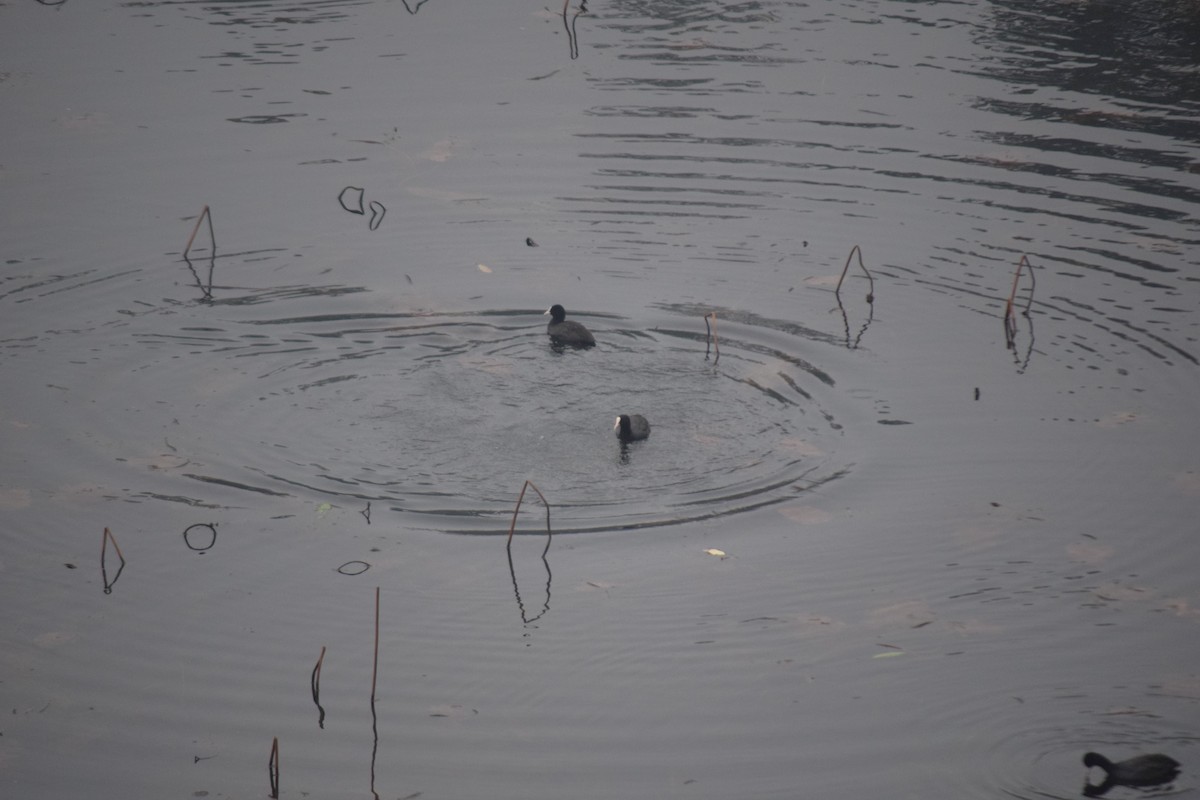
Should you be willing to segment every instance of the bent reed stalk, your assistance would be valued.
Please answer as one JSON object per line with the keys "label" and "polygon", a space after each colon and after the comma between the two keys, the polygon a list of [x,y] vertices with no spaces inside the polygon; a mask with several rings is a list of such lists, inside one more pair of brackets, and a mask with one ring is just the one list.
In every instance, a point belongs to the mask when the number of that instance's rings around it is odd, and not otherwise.
{"label": "bent reed stalk", "polygon": [[1014,311],[1015,300],[1023,268],[1027,267],[1030,279],[1030,287],[1025,308],[1022,313],[1028,316],[1031,309],[1033,295],[1036,288],[1036,280],[1032,266],[1026,255],[1022,255],[1018,263],[1014,274],[1012,287],[1005,307],[1004,320],[1006,340],[1006,346],[1010,349],[1014,348],[1017,329]]}
{"label": "bent reed stalk", "polygon": [[528,488],[532,488],[538,495],[546,509],[547,549],[548,549],[552,535],[550,516],[550,505],[539,488],[531,481],[527,479],[524,483],[517,499],[509,529],[507,543],[510,547],[514,533],[517,519],[525,493]]}
{"label": "bent reed stalk", "polygon": [[[714,367],[719,360],[719,339],[716,331],[717,313],[714,311],[704,316],[707,337],[706,346],[706,361],[709,355],[708,345],[711,344],[715,352],[713,363]],[[710,318],[712,322],[710,327],[709,322]]]}
{"label": "bent reed stalk", "polygon": [[215,235],[209,206],[206,204],[198,218],[185,247],[183,251],[183,256],[186,259],[196,236],[202,223],[207,219],[210,236],[210,253],[215,252]]}
{"label": "bent reed stalk", "polygon": [[108,543],[111,542],[123,566],[126,562],[114,536],[111,532],[109,528],[105,527],[103,532],[101,556],[101,566],[104,567]]}
{"label": "bent reed stalk", "polygon": [[867,304],[873,304],[874,298],[874,288],[873,277],[863,262],[861,248],[856,244],[852,248],[848,256],[834,293],[840,298],[840,291],[847,274],[851,261],[857,252],[859,266],[868,279],[869,283],[869,291],[866,297]]}

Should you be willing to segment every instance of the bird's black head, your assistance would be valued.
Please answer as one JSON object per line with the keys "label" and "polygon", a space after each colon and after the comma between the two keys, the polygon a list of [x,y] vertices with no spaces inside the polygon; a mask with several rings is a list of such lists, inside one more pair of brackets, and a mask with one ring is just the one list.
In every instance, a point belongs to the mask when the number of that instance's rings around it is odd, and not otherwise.
{"label": "bird's black head", "polygon": [[548,309],[545,313],[551,315],[553,323],[561,323],[565,318],[565,310],[561,304],[555,304]]}

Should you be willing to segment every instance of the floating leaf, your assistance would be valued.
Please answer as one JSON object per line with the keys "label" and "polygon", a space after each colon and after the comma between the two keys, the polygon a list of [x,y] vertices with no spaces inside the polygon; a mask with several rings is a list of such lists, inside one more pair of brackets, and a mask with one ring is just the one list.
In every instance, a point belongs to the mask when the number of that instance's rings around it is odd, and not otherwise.
{"label": "floating leaf", "polygon": [[476,266],[480,271],[486,274],[490,274],[494,271],[492,269],[484,264],[481,263]]}
{"label": "floating leaf", "polygon": [[905,654],[903,651],[887,651],[889,652],[878,653],[873,656],[873,659],[878,659],[894,657],[901,656]]}
{"label": "floating leaf", "polygon": [[710,548],[703,551],[707,554],[714,556],[721,557],[726,557],[727,555],[724,551],[714,548]]}
{"label": "floating leaf", "polygon": [[791,520],[798,523],[805,524],[819,524],[827,522],[834,518],[829,512],[810,506],[802,505],[796,506],[789,506],[778,509],[779,513]]}
{"label": "floating leaf", "polygon": [[1140,418],[1136,412],[1128,411],[1120,411],[1111,413],[1105,417],[1095,420],[1095,424],[1102,428],[1110,429],[1136,421]]}
{"label": "floating leaf", "polygon": [[324,514],[332,509],[332,504],[325,502],[320,504],[317,508],[317,514]]}

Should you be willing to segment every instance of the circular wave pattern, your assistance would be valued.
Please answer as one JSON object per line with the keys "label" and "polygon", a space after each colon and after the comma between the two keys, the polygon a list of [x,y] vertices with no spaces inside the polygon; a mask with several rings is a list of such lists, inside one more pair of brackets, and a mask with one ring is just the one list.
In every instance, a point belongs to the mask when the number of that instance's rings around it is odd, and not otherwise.
{"label": "circular wave pattern", "polygon": [[[551,505],[555,533],[657,526],[726,515],[781,501],[845,473],[835,458],[842,427],[820,399],[834,383],[827,374],[789,352],[802,348],[801,330],[768,320],[721,321],[720,359],[705,356],[707,341],[700,312],[672,308],[689,319],[678,330],[629,328],[620,317],[580,316],[598,335],[600,345],[585,351],[553,348],[535,311],[304,317],[254,322],[254,333],[230,339],[229,331],[212,329],[205,334],[221,342],[207,353],[229,359],[243,375],[212,396],[200,413],[214,419],[240,419],[217,444],[223,456],[187,476],[271,496],[308,493],[372,502],[420,517],[422,526],[445,531],[483,533],[507,531],[514,502],[525,479],[533,480]],[[643,413],[653,425],[649,440],[622,446],[612,431],[614,419],[620,413]],[[543,524],[530,516],[521,529]]]}

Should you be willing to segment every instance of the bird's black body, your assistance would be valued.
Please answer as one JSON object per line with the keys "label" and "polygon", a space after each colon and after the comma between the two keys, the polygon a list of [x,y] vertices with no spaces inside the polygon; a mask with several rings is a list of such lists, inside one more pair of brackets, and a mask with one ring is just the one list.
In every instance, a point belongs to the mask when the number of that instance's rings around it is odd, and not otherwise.
{"label": "bird's black body", "polygon": [[595,339],[592,333],[582,324],[574,321],[565,320],[566,311],[560,304],[555,304],[544,313],[551,315],[551,321],[547,326],[547,332],[554,343],[576,347],[590,347],[595,345]]}
{"label": "bird's black body", "polygon": [[1090,796],[1099,796],[1115,785],[1134,787],[1155,786],[1171,782],[1179,774],[1180,764],[1174,758],[1161,754],[1144,754],[1114,763],[1102,755],[1094,752],[1084,754],[1083,763],[1088,767],[1099,767],[1105,771],[1105,781],[1097,786],[1087,786],[1093,791],[1084,791]]}

